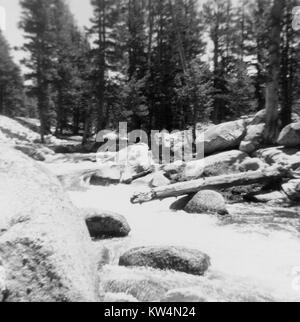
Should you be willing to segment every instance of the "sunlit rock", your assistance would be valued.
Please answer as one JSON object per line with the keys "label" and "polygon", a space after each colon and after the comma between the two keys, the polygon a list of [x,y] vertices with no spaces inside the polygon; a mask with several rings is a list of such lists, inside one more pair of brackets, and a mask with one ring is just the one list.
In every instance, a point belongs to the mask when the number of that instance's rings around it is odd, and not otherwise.
{"label": "sunlit rock", "polygon": [[204,213],[210,213],[224,215],[228,214],[228,213],[225,200],[221,194],[214,191],[204,190],[199,192],[198,192],[187,204],[184,209],[186,212],[191,213],[201,214]]}
{"label": "sunlit rock", "polygon": [[92,243],[87,228],[81,215],[71,202],[56,178],[38,164],[20,152],[16,151],[5,146],[0,146],[0,201],[1,205],[0,224],[0,257],[6,273],[6,284],[7,290],[6,301],[21,302],[57,302],[98,301],[96,266],[91,251]]}
{"label": "sunlit rock", "polygon": [[282,145],[286,147],[295,147],[300,145],[300,122],[296,123],[294,123],[287,126],[281,132],[277,142],[280,145]]}
{"label": "sunlit rock", "polygon": [[197,141],[197,144],[204,144],[204,150],[205,154],[210,154],[227,150],[237,148],[240,144],[244,138],[246,134],[246,122],[243,120],[239,120],[212,126],[206,131],[204,133],[204,138],[200,137]]}
{"label": "sunlit rock", "polygon": [[217,154],[198,160],[189,162],[180,168],[179,181],[185,181],[197,179],[204,177],[217,176],[221,175],[239,173],[239,165],[248,158],[248,155],[238,150],[229,151]]}

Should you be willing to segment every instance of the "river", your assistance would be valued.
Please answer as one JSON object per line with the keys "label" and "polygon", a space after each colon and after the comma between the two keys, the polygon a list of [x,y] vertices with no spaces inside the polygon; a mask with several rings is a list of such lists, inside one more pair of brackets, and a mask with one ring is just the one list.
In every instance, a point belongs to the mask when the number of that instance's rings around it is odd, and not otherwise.
{"label": "river", "polygon": [[[86,190],[70,192],[71,200],[80,208],[93,208],[112,211],[122,214],[126,217],[132,229],[130,236],[124,239],[114,239],[95,242],[100,252],[105,255],[105,266],[100,269],[101,288],[106,292],[131,294],[141,301],[154,301],[161,300],[165,292],[178,288],[192,288],[208,300],[217,301],[300,301],[300,233],[299,212],[277,210],[258,208],[252,205],[230,205],[229,209],[232,216],[224,218],[208,215],[193,215],[182,212],[173,212],[169,210],[169,205],[176,199],[169,199],[162,201],[155,201],[142,205],[132,205],[129,200],[133,192],[141,188],[137,186],[113,185],[108,187],[96,186],[91,186]],[[198,277],[180,273],[155,271],[150,269],[136,268],[131,269],[118,267],[118,259],[123,252],[132,247],[149,245],[171,245],[184,246],[201,250],[211,256],[212,266],[204,277]]]}

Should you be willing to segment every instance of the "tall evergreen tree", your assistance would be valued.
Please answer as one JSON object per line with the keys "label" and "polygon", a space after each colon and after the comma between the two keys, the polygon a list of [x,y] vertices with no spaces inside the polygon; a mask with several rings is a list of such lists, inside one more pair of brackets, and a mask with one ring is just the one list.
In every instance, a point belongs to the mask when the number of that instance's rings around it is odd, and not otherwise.
{"label": "tall evergreen tree", "polygon": [[284,3],[283,23],[283,27],[281,43],[281,89],[281,97],[282,105],[280,117],[281,121],[281,126],[283,127],[291,123],[292,119],[292,113],[293,101],[296,96],[296,92],[299,87],[299,83],[297,84],[296,76],[299,69],[299,40],[296,38],[300,36],[298,36],[292,25],[293,17],[293,9],[300,3],[296,0],[291,0]]}
{"label": "tall evergreen tree", "polygon": [[107,81],[110,75],[110,72],[118,68],[122,59],[122,49],[124,45],[121,39],[122,30],[124,19],[123,14],[126,9],[126,5],[123,1],[117,0],[91,0],[94,10],[94,15],[92,21],[93,25],[90,31],[93,35],[95,39],[94,43],[95,47],[93,51],[94,55],[95,66],[94,81],[95,85],[98,105],[97,112],[97,129],[100,130],[106,127],[109,118],[108,107],[105,101],[105,93],[107,86]]}
{"label": "tall evergreen tree", "polygon": [[271,144],[276,142],[279,131],[279,97],[280,75],[281,51],[281,37],[283,16],[284,6],[285,0],[274,0],[272,9],[270,22],[271,26],[270,44],[269,51],[269,56],[268,75],[266,93],[266,107],[267,115],[265,137],[266,142]]}
{"label": "tall evergreen tree", "polygon": [[22,115],[25,111],[24,101],[23,80],[21,76],[20,70],[18,66],[13,62],[11,55],[9,46],[0,29],[0,113],[9,116]]}
{"label": "tall evergreen tree", "polygon": [[51,132],[51,83],[53,79],[54,70],[53,67],[53,58],[55,54],[55,34],[53,26],[55,4],[55,0],[21,0],[20,2],[22,9],[22,16],[20,24],[20,28],[24,30],[26,42],[23,49],[29,53],[29,58],[24,60],[24,63],[31,72],[26,75],[27,79],[31,80],[32,84],[32,93],[37,96],[39,114],[41,125],[41,138],[44,142],[44,136]]}

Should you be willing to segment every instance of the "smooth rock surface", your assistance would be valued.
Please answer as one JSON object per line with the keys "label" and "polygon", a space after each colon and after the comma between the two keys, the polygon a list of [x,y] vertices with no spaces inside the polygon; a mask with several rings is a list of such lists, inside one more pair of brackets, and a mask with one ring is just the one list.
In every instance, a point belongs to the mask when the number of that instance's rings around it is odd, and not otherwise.
{"label": "smooth rock surface", "polygon": [[119,214],[107,211],[101,211],[90,209],[86,209],[88,210],[84,210],[84,214],[87,226],[91,237],[97,239],[104,238],[121,237],[125,237],[129,235],[131,229],[125,217]]}
{"label": "smooth rock surface", "polygon": [[296,123],[294,123],[287,126],[283,129],[279,136],[277,143],[286,147],[296,147],[300,145],[300,122]]}
{"label": "smooth rock surface", "polygon": [[204,133],[204,141],[202,137],[197,140],[197,144],[204,144],[204,151],[206,155],[238,147],[244,138],[246,134],[246,123],[243,119],[238,121],[229,122],[218,125],[212,126]]}
{"label": "smooth rock surface", "polygon": [[240,164],[248,158],[248,155],[238,150],[234,150],[212,155],[200,160],[188,162],[184,166],[180,168],[179,181],[187,181],[201,178],[202,177],[207,177],[238,173],[240,172],[239,168]]}
{"label": "smooth rock surface", "polygon": [[51,176],[49,172],[22,153],[2,145],[0,149],[0,202],[1,206],[0,223],[0,256],[6,275],[6,285],[8,292],[5,300],[9,302],[81,302],[98,301],[97,279],[96,266],[91,251],[92,243],[86,226],[80,213],[72,204],[56,178]]}
{"label": "smooth rock surface", "polygon": [[189,201],[184,209],[186,212],[191,213],[199,214],[206,213],[211,213],[223,215],[229,214],[228,213],[225,200],[221,194],[217,192],[208,190],[204,190],[199,192]]}
{"label": "smooth rock surface", "polygon": [[208,269],[210,265],[210,260],[209,256],[199,251],[182,247],[161,247],[158,246],[154,247],[143,247],[130,250],[121,256],[119,263],[120,266],[132,267],[136,266],[149,267],[162,270],[173,270],[194,275],[203,275]]}

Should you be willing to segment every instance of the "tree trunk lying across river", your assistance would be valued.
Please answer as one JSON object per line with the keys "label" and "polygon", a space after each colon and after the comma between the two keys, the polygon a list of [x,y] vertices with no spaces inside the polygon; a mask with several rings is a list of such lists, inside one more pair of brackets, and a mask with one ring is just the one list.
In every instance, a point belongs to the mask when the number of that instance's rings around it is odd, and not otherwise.
{"label": "tree trunk lying across river", "polygon": [[211,190],[231,188],[237,186],[243,186],[262,183],[266,183],[288,177],[290,178],[292,175],[290,171],[281,167],[277,167],[266,170],[254,171],[243,173],[213,177],[204,178],[197,180],[174,184],[168,186],[152,189],[146,192],[139,192],[134,194],[131,199],[131,202],[135,204],[149,202],[149,201],[181,196],[196,193],[201,190],[209,189]]}

